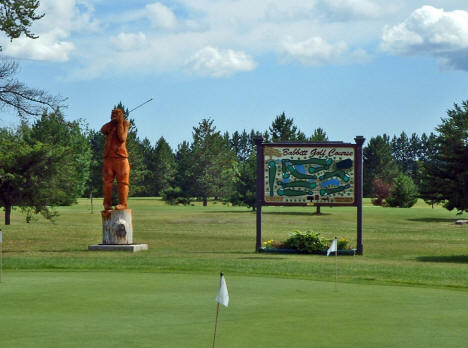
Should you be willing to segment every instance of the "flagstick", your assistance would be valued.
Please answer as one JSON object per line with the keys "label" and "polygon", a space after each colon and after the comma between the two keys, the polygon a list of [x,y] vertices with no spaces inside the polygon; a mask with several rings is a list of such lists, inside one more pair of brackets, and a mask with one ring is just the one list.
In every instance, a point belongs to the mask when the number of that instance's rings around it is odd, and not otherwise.
{"label": "flagstick", "polygon": [[[338,245],[336,241],[335,255],[335,291],[337,291],[337,261]],[[336,236],[335,239],[336,240]]]}
{"label": "flagstick", "polygon": [[219,309],[219,303],[217,303],[217,310],[216,314],[215,329],[214,331],[213,346],[211,347],[215,348],[215,343],[217,328],[218,319]]}
{"label": "flagstick", "polygon": [[0,231],[0,284],[2,281],[2,256],[3,242],[3,238],[1,228]]}

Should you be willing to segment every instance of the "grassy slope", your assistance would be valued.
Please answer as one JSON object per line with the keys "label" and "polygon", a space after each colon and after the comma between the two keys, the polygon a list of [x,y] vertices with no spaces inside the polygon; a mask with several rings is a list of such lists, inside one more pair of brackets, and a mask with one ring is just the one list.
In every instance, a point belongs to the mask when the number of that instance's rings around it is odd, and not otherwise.
{"label": "grassy slope", "polygon": [[[255,214],[245,208],[212,204],[208,206],[170,207],[155,199],[131,199],[130,204],[134,212],[134,241],[150,244],[150,251],[133,254],[122,253],[88,252],[87,245],[100,242],[101,234],[100,212],[90,213],[89,200],[83,199],[76,206],[59,208],[61,215],[55,224],[40,219],[27,225],[19,211],[14,211],[11,226],[4,226],[4,269],[41,270],[105,270],[118,271],[129,270],[171,272],[216,273],[221,269],[230,274],[284,277],[319,280],[334,280],[334,259],[321,256],[257,254],[253,252],[255,244]],[[468,226],[456,226],[454,222],[458,217],[442,208],[431,209],[422,202],[410,209],[395,209],[374,207],[367,203],[364,208],[364,257],[339,257],[339,280],[349,282],[387,283],[468,289]],[[355,242],[355,220],[356,210],[352,208],[322,208],[323,215],[313,215],[314,208],[265,207],[263,217],[264,239],[285,239],[288,233],[296,229],[317,231],[326,237],[343,236]]]}

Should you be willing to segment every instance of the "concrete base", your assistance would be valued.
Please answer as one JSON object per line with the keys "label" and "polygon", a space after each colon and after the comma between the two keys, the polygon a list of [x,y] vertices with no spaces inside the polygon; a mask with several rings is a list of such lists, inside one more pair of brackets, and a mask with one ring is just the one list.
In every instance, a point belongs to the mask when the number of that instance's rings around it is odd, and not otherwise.
{"label": "concrete base", "polygon": [[126,245],[122,244],[97,244],[93,245],[89,245],[88,247],[88,251],[123,251],[136,252],[146,250],[148,250],[148,244],[130,244]]}

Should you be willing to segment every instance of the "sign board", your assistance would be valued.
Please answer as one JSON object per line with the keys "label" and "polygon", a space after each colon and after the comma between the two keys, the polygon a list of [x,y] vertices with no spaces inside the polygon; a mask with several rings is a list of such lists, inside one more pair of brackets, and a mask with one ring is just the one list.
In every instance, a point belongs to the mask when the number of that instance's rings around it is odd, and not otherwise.
{"label": "sign board", "polygon": [[314,143],[304,144],[270,143],[263,144],[263,200],[262,205],[326,205],[357,206],[356,193],[356,144],[336,143],[320,144]]}

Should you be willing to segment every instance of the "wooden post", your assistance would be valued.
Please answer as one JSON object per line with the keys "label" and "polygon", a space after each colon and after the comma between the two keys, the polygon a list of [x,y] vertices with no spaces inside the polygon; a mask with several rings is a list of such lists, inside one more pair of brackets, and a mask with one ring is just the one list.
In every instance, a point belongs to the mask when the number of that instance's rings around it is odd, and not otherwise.
{"label": "wooden post", "polygon": [[256,147],[257,164],[256,177],[256,252],[260,251],[262,244],[262,190],[264,190],[263,183],[263,143],[263,136],[255,136],[253,139],[255,143]]}
{"label": "wooden post", "polygon": [[105,245],[126,244],[133,244],[133,234],[132,217],[132,213],[131,209],[125,209],[123,210],[116,210],[102,211],[103,239],[103,243],[101,243]]}
{"label": "wooden post", "polygon": [[363,187],[363,144],[366,139],[362,136],[358,136],[354,139],[357,145],[356,154],[356,179],[356,192],[357,214],[357,254],[362,256],[363,252],[362,231],[362,209]]}

